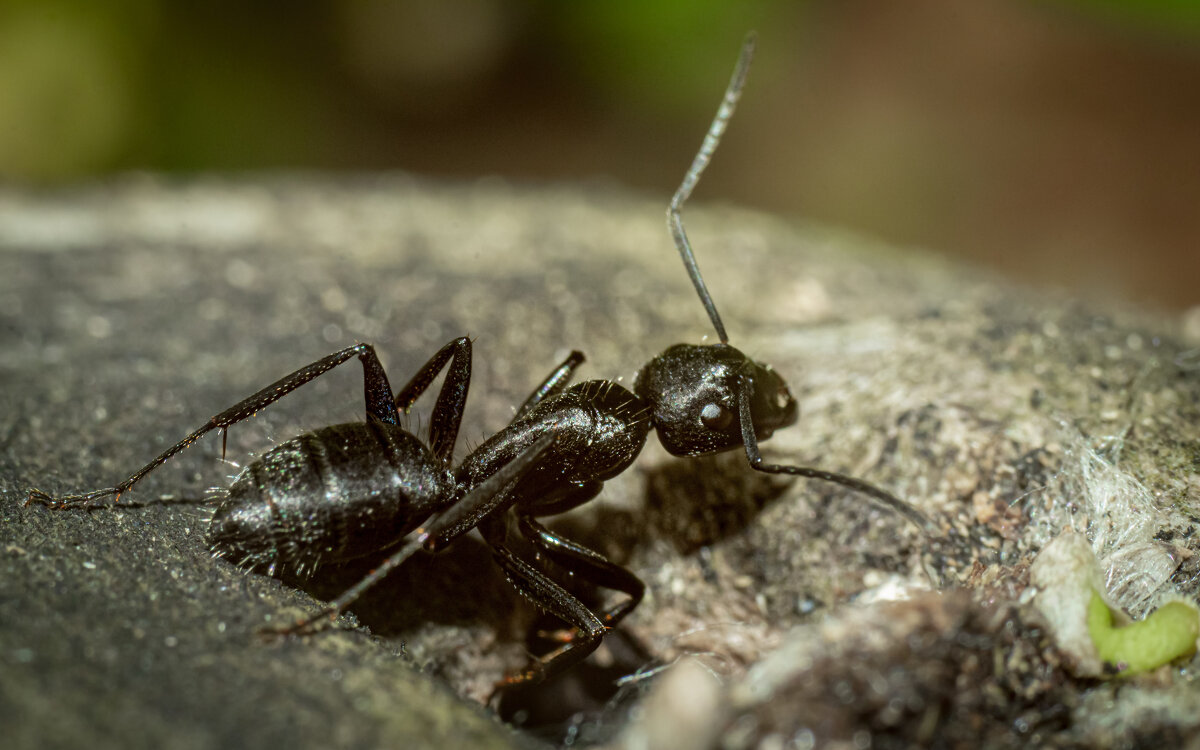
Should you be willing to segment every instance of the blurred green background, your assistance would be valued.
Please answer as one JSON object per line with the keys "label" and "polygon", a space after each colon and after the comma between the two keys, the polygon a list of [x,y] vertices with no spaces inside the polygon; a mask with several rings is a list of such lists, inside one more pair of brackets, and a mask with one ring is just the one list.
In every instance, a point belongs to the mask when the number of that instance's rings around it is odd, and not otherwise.
{"label": "blurred green background", "polygon": [[122,171],[403,170],[454,178],[499,174],[518,181],[579,180],[605,176],[668,199],[704,133],[747,29],[760,33],[759,53],[740,112],[697,195],[847,225],[890,239],[974,259],[1020,278],[1177,310],[1200,304],[1200,3],[1191,0],[905,0],[694,0],[687,2],[612,0],[332,0],[284,3],[163,0],[0,0],[0,179],[23,185],[69,183]]}

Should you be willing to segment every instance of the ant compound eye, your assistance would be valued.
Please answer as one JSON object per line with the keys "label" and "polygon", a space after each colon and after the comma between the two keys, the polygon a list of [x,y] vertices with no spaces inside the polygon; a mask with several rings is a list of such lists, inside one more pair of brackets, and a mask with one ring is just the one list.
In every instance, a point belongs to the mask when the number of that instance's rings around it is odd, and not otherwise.
{"label": "ant compound eye", "polygon": [[780,387],[775,394],[775,405],[778,410],[781,411],[785,410],[791,402],[792,398],[790,393],[786,387]]}
{"label": "ant compound eye", "polygon": [[721,431],[728,427],[734,417],[732,411],[721,405],[716,403],[709,403],[704,406],[700,414],[700,418],[706,427],[713,430]]}

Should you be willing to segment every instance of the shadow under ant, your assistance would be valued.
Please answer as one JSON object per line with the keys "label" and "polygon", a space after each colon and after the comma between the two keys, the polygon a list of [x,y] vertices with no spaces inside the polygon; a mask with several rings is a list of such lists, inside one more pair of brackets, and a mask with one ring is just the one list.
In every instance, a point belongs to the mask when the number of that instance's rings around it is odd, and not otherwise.
{"label": "shadow under ant", "polygon": [[208,496],[199,496],[179,495],[168,493],[142,499],[137,499],[132,495],[108,502],[102,503],[94,503],[79,506],[80,510],[89,513],[101,510],[109,512],[127,510],[166,507],[164,508],[191,506],[208,506],[215,507],[219,499]]}
{"label": "shadow under ant", "polygon": [[[445,627],[468,627],[490,622],[499,645],[520,642],[527,653],[536,658],[562,645],[551,636],[564,630],[566,624],[552,615],[538,612],[506,586],[501,570],[492,563],[489,546],[474,537],[463,537],[442,552],[415,555],[362,596],[349,609],[360,626],[383,638],[403,638],[429,623]],[[655,665],[649,648],[619,626],[609,633],[602,646],[603,659],[590,658],[574,668],[536,683],[515,686],[502,692],[494,706],[500,718],[554,743],[573,735],[579,735],[584,724],[594,741],[603,741],[606,728],[617,723],[605,720],[646,689],[644,685],[622,688],[622,679]],[[291,587],[300,589],[320,601],[328,600],[357,582],[387,556],[387,552],[361,560],[322,567],[306,578],[290,571],[278,571],[272,576]],[[600,606],[601,590],[571,576],[544,559],[541,567],[589,606]]]}
{"label": "shadow under ant", "polygon": [[[440,552],[415,555],[364,594],[348,609],[362,626],[381,637],[401,637],[428,623],[452,626],[465,626],[485,622],[496,623],[501,641],[505,635],[503,624],[514,620],[517,598],[506,585],[501,570],[492,563],[490,550],[483,542],[472,537],[464,537]],[[302,590],[320,602],[332,599],[368,574],[394,550],[385,551],[356,560],[321,566],[310,575],[302,576],[291,569],[276,571],[274,577],[291,587]]]}
{"label": "shadow under ant", "polygon": [[601,503],[578,515],[569,515],[556,520],[552,528],[598,551],[619,564],[628,564],[636,548],[656,540],[667,541],[680,555],[690,556],[707,547],[736,536],[746,530],[769,504],[781,497],[795,484],[794,477],[766,474],[754,470],[735,452],[693,458],[688,461],[667,461],[643,472],[645,479],[645,500],[637,509],[614,508]]}

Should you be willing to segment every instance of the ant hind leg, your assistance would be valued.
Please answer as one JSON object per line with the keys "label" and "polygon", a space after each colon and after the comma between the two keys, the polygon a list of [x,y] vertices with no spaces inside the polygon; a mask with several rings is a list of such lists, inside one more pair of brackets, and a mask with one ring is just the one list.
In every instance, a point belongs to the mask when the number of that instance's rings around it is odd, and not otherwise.
{"label": "ant hind leg", "polygon": [[225,432],[227,428],[254,415],[260,410],[357,355],[364,367],[364,394],[368,419],[398,425],[398,416],[386,375],[372,345],[360,343],[329,355],[287,375],[218,414],[120,483],[114,486],[76,495],[54,497],[38,489],[30,489],[25,505],[36,503],[55,508],[86,506],[106,497],[113,497],[115,503],[139,481],[152,471],[199,440],[202,436],[215,429]]}

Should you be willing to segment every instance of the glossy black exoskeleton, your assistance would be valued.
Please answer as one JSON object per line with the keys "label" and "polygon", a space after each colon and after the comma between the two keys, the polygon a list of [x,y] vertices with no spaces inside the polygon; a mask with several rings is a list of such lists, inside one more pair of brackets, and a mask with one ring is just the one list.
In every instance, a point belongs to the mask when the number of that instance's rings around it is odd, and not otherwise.
{"label": "glossy black exoskeleton", "polygon": [[[834,481],[877,499],[925,529],[929,524],[919,512],[890,494],[856,479],[816,469],[764,463],[757,444],[797,420],[797,404],[780,375],[732,347],[698,270],[680,217],[682,208],[713,153],[739,97],[753,51],[752,35],[746,43],[715,120],[668,209],[668,224],[686,268],[721,340],[716,345],[673,345],[640,370],[632,392],[614,381],[594,380],[567,387],[584,355],[575,351],[534,390],[509,425],[476,448],[455,468],[451,462],[467,396],[471,369],[471,341],[462,337],[445,345],[395,395],[371,345],[358,344],[336,352],[285,377],[217,415],[118,485],[84,494],[56,498],[32,489],[27,501],[63,508],[120,496],[158,466],[212,430],[222,431],[355,356],[363,364],[366,422],[326,427],[280,444],[246,467],[230,486],[211,520],[206,539],[215,554],[241,566],[309,572],[321,564],[392,552],[382,565],[315,614],[273,632],[308,633],[327,625],[367,589],[417,551],[440,549],[472,529],[478,529],[509,580],[519,592],[569,625],[560,646],[502,684],[531,683],[578,662],[597,647],[604,634],[639,604],[645,587],[634,574],[543,526],[537,519],[567,511],[597,496],[605,481],[626,470],[640,453],[651,430],[674,456],[696,456],[739,448],[755,470]],[[591,583],[626,595],[607,609],[593,611],[509,545],[514,531],[529,541],[536,554]],[[401,412],[407,412],[448,364],[448,369],[433,410],[428,445],[399,426]]]}

